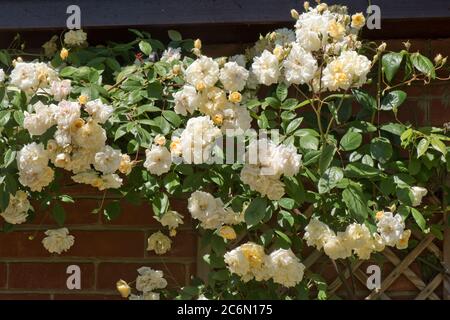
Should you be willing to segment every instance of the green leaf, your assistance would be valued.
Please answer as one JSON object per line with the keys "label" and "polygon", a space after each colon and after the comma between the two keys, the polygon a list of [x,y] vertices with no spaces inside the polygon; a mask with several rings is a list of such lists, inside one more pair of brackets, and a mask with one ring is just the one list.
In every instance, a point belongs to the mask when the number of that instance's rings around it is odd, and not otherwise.
{"label": "green leaf", "polygon": [[295,200],[297,204],[302,204],[305,199],[305,191],[302,182],[294,177],[284,177],[283,180],[286,186],[286,191],[289,196],[290,197]]}
{"label": "green leaf", "polygon": [[285,83],[279,83],[276,90],[276,95],[280,102],[284,101],[287,97],[288,93],[288,89]]}
{"label": "green leaf", "polygon": [[11,164],[13,163],[16,158],[16,151],[12,150],[13,149],[9,149],[5,152],[3,162],[3,167],[6,168]]}
{"label": "green leaf", "polygon": [[152,129],[156,131],[165,135],[169,133],[171,127],[169,122],[164,118],[160,116],[155,118],[152,120],[153,126],[152,124]]}
{"label": "green leaf", "polygon": [[13,117],[14,119],[19,126],[23,126],[23,124],[25,116],[23,112],[18,110],[16,110],[15,112],[14,110]]}
{"label": "green leaf", "polygon": [[252,226],[257,224],[263,220],[265,216],[267,206],[267,202],[266,198],[262,198],[258,197],[258,198],[253,199],[249,206],[247,208],[244,215],[245,221],[248,225]]}
{"label": "green leaf", "polygon": [[342,195],[343,200],[347,207],[351,215],[360,222],[364,221],[369,215],[369,209],[367,205],[367,200],[361,190],[357,187],[353,185],[349,185],[343,192]]}
{"label": "green leaf", "polygon": [[64,67],[60,72],[60,76],[66,78],[71,76],[77,72],[78,70],[77,68],[70,66],[66,66],[68,67]]}
{"label": "green leaf", "polygon": [[0,51],[0,62],[7,67],[11,64],[11,59],[10,55],[3,51]]}
{"label": "green leaf", "polygon": [[121,67],[117,60],[112,58],[106,58],[105,62],[108,67],[114,71],[120,71],[121,69]]}
{"label": "green leaf", "polygon": [[287,198],[280,198],[282,199],[278,200],[278,205],[279,203],[280,207],[290,210],[294,208],[295,206],[295,201],[293,199]]}
{"label": "green leaf", "polygon": [[400,66],[403,59],[403,53],[391,52],[393,53],[388,53],[383,55],[382,60],[382,65],[384,73],[388,82],[392,81]]}
{"label": "green leaf", "polygon": [[400,205],[397,210],[397,211],[403,219],[404,220],[406,220],[410,213],[410,207],[404,205]]}
{"label": "green leaf", "polygon": [[221,269],[223,270],[216,271],[211,274],[212,275],[212,279],[219,281],[228,281],[230,277],[230,274],[228,270],[226,269]]}
{"label": "green leaf", "polygon": [[180,187],[180,182],[178,174],[174,173],[175,172],[170,172],[165,176],[163,181],[165,189],[172,195],[177,188],[179,185]]}
{"label": "green leaf", "polygon": [[118,201],[112,201],[105,206],[104,211],[103,213],[107,220],[110,221],[116,218],[120,215],[121,209],[120,202]]}
{"label": "green leaf", "polygon": [[261,105],[261,102],[257,99],[252,99],[250,100],[249,100],[245,102],[245,106],[249,109],[253,109]]}
{"label": "green leaf", "polygon": [[271,106],[272,108],[277,109],[279,108],[281,104],[279,100],[277,98],[273,97],[267,97],[266,96],[265,101],[266,104]]}
{"label": "green leaf", "polygon": [[407,94],[403,91],[399,90],[395,90],[388,93],[384,96],[383,97],[381,103],[381,110],[392,110],[397,113],[398,108],[405,100],[407,96]]}
{"label": "green leaf", "polygon": [[60,196],[59,197],[59,198],[62,202],[67,203],[75,203],[74,199],[71,196],[67,195],[62,195]]}
{"label": "green leaf", "polygon": [[434,149],[440,152],[445,156],[447,152],[445,144],[442,141],[435,137],[432,137],[431,140],[431,144]]}
{"label": "green leaf", "polygon": [[419,142],[417,146],[417,158],[419,158],[424,154],[425,154],[428,149],[430,142],[427,138],[422,138]]}
{"label": "green leaf", "polygon": [[179,32],[175,30],[168,30],[168,35],[170,39],[170,40],[175,41],[180,41],[182,40],[182,36],[181,36],[180,32]]}
{"label": "green leaf", "polygon": [[161,110],[160,108],[155,106],[152,104],[144,104],[146,105],[142,105],[137,108],[138,114],[139,115],[146,112],[160,112]]}
{"label": "green leaf", "polygon": [[295,221],[294,217],[293,216],[289,211],[281,210],[280,209],[281,221],[281,222],[285,221],[289,224],[288,225],[292,227],[294,225]]}
{"label": "green leaf", "polygon": [[181,123],[182,120],[181,120],[180,116],[173,111],[169,110],[163,110],[162,113],[163,117],[169,121],[174,127],[178,127]]}
{"label": "green leaf", "polygon": [[331,190],[344,178],[344,174],[342,169],[338,167],[332,167],[327,169],[319,180],[318,185],[318,189],[319,193],[324,194],[322,193],[327,193]]}
{"label": "green leaf", "polygon": [[434,66],[432,62],[426,57],[422,55],[418,52],[411,54],[411,61],[416,69],[429,77],[434,79],[436,75]]}
{"label": "green leaf", "polygon": [[[430,232],[438,239],[442,241],[443,239],[444,241],[444,236],[442,232],[442,225],[436,224],[432,224],[430,228]],[[426,231],[428,231],[427,229]]]}
{"label": "green leaf", "polygon": [[136,35],[137,37],[142,38],[145,36],[138,30],[130,28],[130,29],[127,30],[129,31]]}
{"label": "green leaf", "polygon": [[376,168],[373,167],[366,164],[361,163],[357,162],[358,163],[351,163],[346,166],[345,171],[345,175],[348,177],[362,178],[366,178],[370,179],[372,177],[376,177],[380,175],[380,171]]}
{"label": "green leaf", "polygon": [[288,135],[294,132],[300,125],[303,119],[304,118],[297,118],[292,121],[290,121],[286,129],[286,134]]}
{"label": "green leaf", "polygon": [[157,81],[154,82],[150,83],[149,83],[147,88],[148,98],[151,99],[161,99],[162,97],[163,92],[163,88],[161,83]]}
{"label": "green leaf", "polygon": [[377,108],[377,104],[375,98],[371,96],[367,93],[361,90],[355,89],[352,90],[354,96],[359,104],[361,104],[365,109],[372,110],[376,110]]}
{"label": "green leaf", "polygon": [[415,158],[410,158],[410,160],[408,164],[408,168],[409,174],[413,175],[417,175],[420,171],[421,167],[421,162],[419,159]]}
{"label": "green leaf", "polygon": [[58,203],[55,203],[52,210],[52,216],[59,226],[63,226],[65,221],[65,211],[63,207]]}
{"label": "green leaf", "polygon": [[423,232],[426,232],[427,230],[426,226],[426,222],[422,214],[416,209],[412,207],[411,208],[411,212],[413,217],[417,224]]}
{"label": "green leaf", "polygon": [[412,205],[414,200],[414,196],[410,187],[405,184],[406,185],[400,186],[398,186],[396,190],[396,194],[399,201],[403,204],[410,206]]}
{"label": "green leaf", "polygon": [[128,123],[127,123],[118,127],[118,128],[115,133],[114,140],[115,141],[122,137],[123,136],[127,133],[127,129]]}
{"label": "green leaf", "polygon": [[167,194],[163,193],[157,193],[154,197],[152,203],[153,212],[158,216],[162,216],[167,210],[169,205],[169,200]]}
{"label": "green leaf", "polygon": [[0,212],[1,212],[5,211],[9,204],[10,197],[10,193],[5,191],[5,185],[0,185]]}
{"label": "green leaf", "polygon": [[381,163],[385,163],[391,158],[393,154],[393,150],[391,142],[386,138],[382,137],[376,137],[371,141],[370,148],[370,152],[372,157]]}
{"label": "green leaf", "polygon": [[6,126],[9,120],[11,115],[11,111],[9,110],[3,110],[5,111],[0,111],[0,127]]}
{"label": "green leaf", "polygon": [[139,42],[139,47],[142,52],[148,56],[152,53],[152,48],[150,44],[146,41],[143,40]]}
{"label": "green leaf", "polygon": [[387,123],[389,124],[382,125],[380,129],[382,130],[393,134],[399,136],[405,131],[405,127],[403,124],[395,123]]}
{"label": "green leaf", "polygon": [[288,248],[292,243],[292,242],[288,236],[284,233],[282,231],[276,230],[275,231],[275,232],[279,238],[280,237],[286,244]]}
{"label": "green leaf", "polygon": [[351,128],[342,138],[340,142],[341,148],[345,151],[349,151],[357,149],[361,144],[362,142],[362,136],[360,133],[352,131],[351,132]]}
{"label": "green leaf", "polygon": [[336,150],[335,146],[331,145],[327,145],[322,147],[322,151],[320,155],[319,164],[319,168],[320,174],[323,174],[325,171],[329,166],[330,165],[336,151]]}
{"label": "green leaf", "polygon": [[306,136],[300,138],[300,147],[307,150],[317,150],[319,145],[319,139],[314,136],[310,135],[306,135]]}
{"label": "green leaf", "polygon": [[298,100],[293,98],[288,98],[290,99],[286,99],[282,104],[281,108],[285,110],[290,110],[294,109],[297,105],[298,104]]}
{"label": "green leaf", "polygon": [[360,130],[361,132],[366,133],[373,132],[377,131],[377,127],[370,123],[371,122],[357,120],[348,123],[349,126],[353,127],[354,131]]}

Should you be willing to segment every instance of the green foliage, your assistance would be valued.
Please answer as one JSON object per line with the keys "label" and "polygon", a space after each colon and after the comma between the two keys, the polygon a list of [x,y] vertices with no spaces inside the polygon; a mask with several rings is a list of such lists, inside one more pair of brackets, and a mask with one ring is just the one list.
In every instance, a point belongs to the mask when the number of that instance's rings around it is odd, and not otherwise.
{"label": "green foliage", "polygon": [[[189,198],[192,193],[199,190],[209,192],[222,201],[224,211],[243,215],[243,221],[232,226],[238,239],[223,239],[219,227],[212,229],[197,225],[202,243],[210,249],[203,259],[211,267],[207,284],[197,279],[174,295],[177,299],[196,299],[201,294],[214,298],[240,299],[311,298],[311,289],[317,293],[316,299],[329,299],[326,282],[317,274],[306,272],[304,281],[291,288],[284,288],[270,280],[262,283],[252,280],[245,283],[228,269],[224,260],[224,254],[246,241],[263,245],[267,252],[280,248],[292,250],[299,258],[306,243],[301,239],[311,215],[330,225],[336,233],[342,231],[351,223],[364,223],[372,232],[376,231],[375,211],[393,209],[418,230],[442,237],[442,226],[430,218],[436,207],[426,202],[416,205],[413,186],[426,186],[429,196],[441,196],[450,192],[446,183],[450,169],[449,130],[443,127],[416,127],[397,118],[399,108],[406,108],[408,85],[416,81],[428,82],[438,78],[439,66],[421,54],[406,51],[381,53],[372,70],[368,76],[375,86],[355,86],[347,90],[311,92],[312,84],[290,85],[282,81],[273,85],[242,89],[242,102],[235,107],[249,110],[253,128],[269,130],[279,128],[279,144],[294,146],[302,158],[298,173],[275,177],[285,190],[277,200],[262,195],[241,181],[242,163],[206,163],[195,165],[173,163],[169,171],[158,175],[150,173],[143,165],[146,150],[155,145],[157,136],[162,135],[168,140],[161,145],[170,149],[171,137],[179,137],[191,117],[205,115],[198,111],[184,115],[177,111],[175,96],[186,83],[183,73],[196,58],[192,40],[183,38],[178,31],[168,30],[168,44],[152,38],[148,33],[131,29],[136,39],[127,43],[110,43],[93,47],[74,48],[65,62],[56,55],[51,61],[61,78],[71,80],[72,90],[67,99],[74,102],[83,94],[91,100],[98,99],[113,107],[113,114],[104,126],[109,144],[129,155],[134,166],[120,189],[106,191],[108,196],[94,212],[101,214],[109,221],[128,213],[121,210],[123,200],[134,204],[149,203],[155,216],[160,218],[174,207],[172,200]],[[32,136],[23,127],[26,114],[35,102],[57,103],[50,94],[30,94],[0,83],[0,212],[4,212],[16,190],[24,190],[43,208],[48,209],[56,225],[63,226],[66,219],[65,207],[77,202],[62,192],[65,181],[63,170],[55,167],[56,177],[50,186],[37,193],[23,187],[18,180],[17,155],[22,146],[31,142],[47,144],[56,129],[41,136]],[[0,50],[0,63],[5,70],[19,54],[18,48],[13,51]],[[168,47],[181,50],[182,58],[173,61],[160,59]],[[223,89],[224,106],[229,106],[228,91]],[[5,222],[2,231],[10,231],[13,226]],[[216,148],[217,155],[228,150]],[[205,99],[205,92],[199,92],[199,98]],[[251,60],[244,66],[249,70]]]}

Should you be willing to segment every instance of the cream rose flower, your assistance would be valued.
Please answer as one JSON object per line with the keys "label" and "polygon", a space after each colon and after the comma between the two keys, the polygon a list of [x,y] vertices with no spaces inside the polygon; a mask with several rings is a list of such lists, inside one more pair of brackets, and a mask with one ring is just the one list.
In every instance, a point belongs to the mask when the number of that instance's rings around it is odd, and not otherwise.
{"label": "cream rose flower", "polygon": [[207,88],[213,87],[219,78],[219,67],[218,63],[211,58],[204,56],[202,56],[196,60],[186,69],[185,73],[186,81],[200,91]]}
{"label": "cream rose flower", "polygon": [[147,250],[150,251],[155,251],[156,254],[160,255],[164,254],[170,250],[171,246],[172,240],[161,232],[159,231],[157,232],[152,234],[148,239],[148,243]]}
{"label": "cream rose flower", "polygon": [[70,235],[67,228],[61,228],[59,229],[48,230],[44,233],[47,235],[42,241],[44,247],[51,253],[55,253],[60,254],[68,250],[73,246],[74,242],[74,236]]}
{"label": "cream rose flower", "polygon": [[159,270],[154,270],[148,267],[142,267],[138,269],[139,275],[136,280],[136,290],[146,293],[147,292],[151,292],[156,289],[162,289],[167,286],[167,282],[164,278],[163,272]]}
{"label": "cream rose flower", "polygon": [[169,171],[172,163],[171,154],[166,147],[162,146],[153,145],[151,148],[146,150],[146,160],[144,163],[144,167],[152,174],[161,175]]}
{"label": "cream rose flower", "polygon": [[31,208],[31,204],[28,200],[27,195],[24,191],[19,190],[14,195],[10,194],[8,206],[5,211],[0,213],[0,214],[5,220],[7,222],[11,224],[20,224],[26,221],[28,216],[28,212]]}

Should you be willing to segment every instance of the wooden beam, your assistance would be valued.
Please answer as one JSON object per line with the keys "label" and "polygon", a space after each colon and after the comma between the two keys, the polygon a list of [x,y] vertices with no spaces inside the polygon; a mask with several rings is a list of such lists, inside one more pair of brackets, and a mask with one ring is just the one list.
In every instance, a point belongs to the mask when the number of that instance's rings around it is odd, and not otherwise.
{"label": "wooden beam", "polygon": [[[209,0],[135,0],[131,1],[121,0],[99,0],[95,1],[87,0],[61,0],[57,1],[51,0],[2,0],[0,7],[0,29],[65,28],[67,16],[66,11],[68,6],[75,3],[81,8],[81,24],[85,27],[127,26],[206,24],[231,24],[235,23],[244,24],[291,23],[290,10],[294,8],[301,12],[302,1],[294,0],[226,0],[221,1]],[[371,3],[380,7],[382,19],[415,19],[444,18],[450,16],[450,3],[446,0],[434,0],[430,2],[419,0],[372,0]],[[347,5],[352,12],[359,11],[365,12],[369,2],[365,0],[331,0],[326,2],[330,4],[340,4]]]}

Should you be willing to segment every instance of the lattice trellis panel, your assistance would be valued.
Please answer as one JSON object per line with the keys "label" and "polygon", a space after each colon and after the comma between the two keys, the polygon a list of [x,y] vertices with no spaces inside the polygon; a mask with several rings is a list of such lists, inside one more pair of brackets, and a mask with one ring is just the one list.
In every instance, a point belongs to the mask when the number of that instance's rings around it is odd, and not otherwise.
{"label": "lattice trellis panel", "polygon": [[[334,266],[330,259],[321,251],[314,250],[304,255],[303,263],[306,268],[306,273],[319,274],[326,281],[328,297],[332,299],[364,299],[373,300],[377,299],[386,300],[397,299],[414,300],[450,300],[450,226],[446,225],[444,232],[444,240],[439,240],[432,234],[425,235],[408,226],[412,233],[409,243],[411,248],[407,250],[399,250],[386,247],[384,251],[379,254],[383,261],[368,260],[370,261],[355,260],[350,266],[341,261],[336,261]],[[381,284],[378,290],[368,290],[366,283],[370,274],[366,273],[367,267],[374,264],[380,266],[381,272]],[[198,276],[206,281],[209,272],[206,264],[201,264],[202,256],[210,250],[199,245],[197,264]],[[443,214],[437,223],[450,221],[450,212]],[[308,218],[312,213],[312,205],[304,213]],[[351,267],[352,273],[348,272]]]}
{"label": "lattice trellis panel", "polygon": [[[381,253],[383,262],[358,260],[349,265],[337,260],[334,267],[330,260],[323,252],[313,251],[304,261],[305,266],[312,272],[320,274],[328,283],[328,294],[330,298],[351,299],[393,299],[440,300],[446,296],[444,281],[450,277],[449,271],[445,268],[443,249],[443,243],[430,234],[424,236],[417,232],[413,232],[409,243],[415,243],[414,247],[408,251],[387,248]],[[366,273],[367,266],[372,264],[380,266],[382,272],[380,288],[371,291],[366,287],[367,278],[371,275]],[[351,267],[352,273],[348,272]],[[339,274],[335,271],[339,269]]]}

